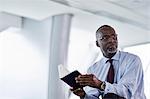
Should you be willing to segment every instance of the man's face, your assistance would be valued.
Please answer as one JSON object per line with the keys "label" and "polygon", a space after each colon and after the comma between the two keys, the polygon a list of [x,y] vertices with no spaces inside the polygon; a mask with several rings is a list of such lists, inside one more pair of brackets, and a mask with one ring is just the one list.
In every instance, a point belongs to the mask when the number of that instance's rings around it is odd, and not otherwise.
{"label": "man's face", "polygon": [[117,35],[115,32],[110,29],[103,29],[105,30],[100,30],[99,33],[100,34],[97,39],[98,44],[104,56],[108,58],[111,58],[117,51],[118,44]]}

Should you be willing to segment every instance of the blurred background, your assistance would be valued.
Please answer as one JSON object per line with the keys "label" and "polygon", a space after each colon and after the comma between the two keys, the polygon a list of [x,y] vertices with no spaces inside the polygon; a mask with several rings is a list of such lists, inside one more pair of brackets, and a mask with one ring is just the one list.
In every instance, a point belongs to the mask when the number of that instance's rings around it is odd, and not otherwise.
{"label": "blurred background", "polygon": [[58,65],[62,64],[71,72],[75,70],[79,70],[82,74],[86,73],[87,68],[102,57],[102,55],[99,48],[96,47],[95,42],[95,32],[99,26],[106,24],[110,25],[115,28],[117,34],[119,39],[119,49],[125,51],[131,52],[135,54],[140,56],[143,64],[145,88],[145,93],[148,99],[150,96],[150,78],[149,80],[150,72],[150,0],[0,0],[0,99],[79,99],[78,97],[69,92],[69,86],[60,80],[58,74]]}

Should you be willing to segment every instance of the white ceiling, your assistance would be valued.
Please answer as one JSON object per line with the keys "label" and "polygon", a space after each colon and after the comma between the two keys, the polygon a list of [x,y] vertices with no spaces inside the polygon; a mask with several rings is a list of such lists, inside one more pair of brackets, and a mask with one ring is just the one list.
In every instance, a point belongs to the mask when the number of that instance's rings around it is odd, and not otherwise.
{"label": "white ceiling", "polygon": [[50,0],[53,1],[58,2],[62,4],[76,8],[82,10],[86,12],[90,12],[91,13],[99,16],[103,16],[119,21],[135,25],[148,29],[150,29],[149,24],[147,21],[147,19],[150,19],[150,0]]}
{"label": "white ceiling", "polygon": [[[105,6],[103,5],[105,4],[101,5],[101,4],[105,2],[105,3],[109,3],[114,5],[119,6],[122,8],[129,10],[130,10],[134,13],[136,13],[140,15],[140,14],[144,16],[147,16],[148,14],[148,9],[150,9],[150,0],[50,0],[53,1],[57,2],[70,6],[80,8],[89,10],[94,7],[92,6],[87,7],[89,8],[84,8],[83,4],[86,5],[91,5],[93,4],[98,7],[99,5],[99,9],[95,9],[98,10],[96,11],[101,10],[101,6]],[[105,9],[108,7],[104,7]]]}
{"label": "white ceiling", "polygon": [[29,18],[37,20],[43,20],[49,17],[60,14],[66,13],[70,13],[74,14],[72,26],[79,28],[84,29],[92,33],[95,33],[95,30],[102,24],[110,24],[114,26],[119,34],[119,35],[121,46],[127,46],[137,44],[150,42],[150,0],[0,0],[0,12],[5,12],[20,16]]}

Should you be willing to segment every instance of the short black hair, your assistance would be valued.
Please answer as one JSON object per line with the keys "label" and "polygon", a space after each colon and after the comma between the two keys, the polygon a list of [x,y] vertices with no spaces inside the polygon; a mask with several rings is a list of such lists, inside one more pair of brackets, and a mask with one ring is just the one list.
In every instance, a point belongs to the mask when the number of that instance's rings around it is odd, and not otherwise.
{"label": "short black hair", "polygon": [[104,29],[105,28],[106,29],[108,29],[106,28],[111,29],[115,32],[114,28],[109,25],[104,25],[100,26],[97,30],[96,33],[99,32],[99,31]]}
{"label": "short black hair", "polygon": [[100,38],[99,37],[102,29],[103,30],[106,29],[104,30],[111,29],[115,34],[115,32],[114,28],[109,25],[103,25],[99,27],[96,32],[96,38]]}

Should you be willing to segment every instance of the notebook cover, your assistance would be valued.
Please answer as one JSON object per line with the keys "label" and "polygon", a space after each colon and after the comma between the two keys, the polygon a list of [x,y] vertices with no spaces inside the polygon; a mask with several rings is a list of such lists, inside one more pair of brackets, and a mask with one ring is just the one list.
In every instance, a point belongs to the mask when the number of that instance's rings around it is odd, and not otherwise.
{"label": "notebook cover", "polygon": [[78,70],[74,71],[62,78],[60,79],[62,80],[70,86],[74,88],[74,89],[78,88],[82,88],[82,86],[80,86],[77,82],[76,84],[75,77],[77,77],[81,74],[77,71]]}

